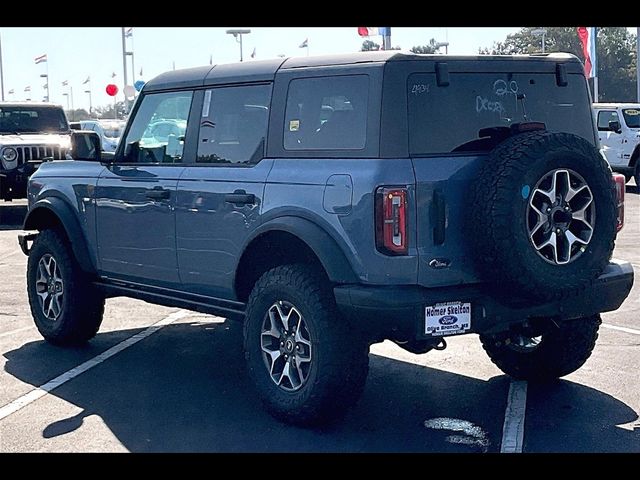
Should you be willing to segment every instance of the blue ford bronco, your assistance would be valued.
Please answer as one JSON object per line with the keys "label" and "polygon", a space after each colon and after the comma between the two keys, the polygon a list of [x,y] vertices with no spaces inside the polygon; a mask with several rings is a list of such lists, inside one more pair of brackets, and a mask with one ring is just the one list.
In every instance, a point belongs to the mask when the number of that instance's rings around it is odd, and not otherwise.
{"label": "blue ford bronco", "polygon": [[561,377],[578,369],[592,353],[602,313],[619,308],[634,283],[631,264],[611,259],[617,232],[623,223],[624,179],[615,178],[599,151],[587,84],[580,61],[569,54],[464,57],[364,51],[356,54],[268,60],[202,67],[163,73],[146,84],[136,102],[116,153],[101,153],[96,133],[75,131],[72,136],[72,160],[46,161],[30,179],[28,190],[29,209],[19,241],[28,259],[28,293],[34,322],[45,340],[57,345],[76,345],[94,338],[102,321],[106,297],[125,296],[243,321],[246,368],[266,409],[278,419],[302,426],[337,420],[358,400],[367,377],[369,345],[388,338],[414,354],[445,348],[447,336],[477,333],[488,355],[501,370],[517,378],[539,380]]}

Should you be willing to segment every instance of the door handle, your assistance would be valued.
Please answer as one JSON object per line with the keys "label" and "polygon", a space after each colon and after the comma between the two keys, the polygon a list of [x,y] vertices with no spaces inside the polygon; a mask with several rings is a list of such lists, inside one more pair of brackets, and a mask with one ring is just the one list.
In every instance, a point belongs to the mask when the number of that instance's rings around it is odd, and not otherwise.
{"label": "door handle", "polygon": [[227,193],[224,197],[225,202],[235,204],[255,204],[255,194],[247,194],[245,190],[237,190],[232,193],[228,194]]}
{"label": "door handle", "polygon": [[156,200],[169,199],[170,197],[170,190],[165,189],[161,187],[155,187],[151,190],[147,190],[145,193],[145,196],[150,199]]}

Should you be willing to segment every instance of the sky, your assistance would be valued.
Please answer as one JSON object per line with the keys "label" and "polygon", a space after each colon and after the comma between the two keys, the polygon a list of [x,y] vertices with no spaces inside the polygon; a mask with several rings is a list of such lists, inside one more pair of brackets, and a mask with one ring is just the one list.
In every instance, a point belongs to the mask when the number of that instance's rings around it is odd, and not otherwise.
{"label": "sky", "polygon": [[[105,106],[114,100],[105,93],[106,84],[115,83],[120,91],[116,98],[122,101],[124,84],[121,27],[52,27],[48,28],[2,27],[0,31],[4,72],[4,86],[5,100],[26,100],[41,101],[45,95],[43,74],[49,74],[50,101],[66,106],[72,89],[74,108],[89,108],[89,94],[84,92],[91,86],[92,106]],[[309,55],[356,52],[365,38],[358,36],[357,27],[278,27],[230,27],[192,27],[188,28],[168,27],[133,27],[132,36],[127,39],[127,50],[134,51],[135,79],[148,80],[167,70],[185,68],[209,64],[211,56],[214,64],[239,61],[240,45],[225,30],[235,28],[248,28],[252,33],[243,36],[243,49],[245,61],[251,61],[251,54],[255,48],[255,60],[275,58],[279,55],[292,56],[307,56],[307,49],[298,46],[308,38]],[[416,28],[412,27],[391,27],[391,44],[407,50],[413,46],[427,44],[432,37],[441,42],[449,41],[449,54],[477,54],[478,48],[491,46],[494,41],[503,41],[508,34],[518,31],[519,27]],[[35,64],[35,58],[47,54],[47,63]],[[133,84],[129,59],[129,84]],[[371,40],[381,43],[381,37],[370,37]],[[26,86],[31,86],[31,93],[23,92]],[[92,78],[90,84],[82,85],[88,77]],[[62,81],[68,81],[68,87],[62,87]],[[12,96],[7,93],[12,89],[16,92]]]}

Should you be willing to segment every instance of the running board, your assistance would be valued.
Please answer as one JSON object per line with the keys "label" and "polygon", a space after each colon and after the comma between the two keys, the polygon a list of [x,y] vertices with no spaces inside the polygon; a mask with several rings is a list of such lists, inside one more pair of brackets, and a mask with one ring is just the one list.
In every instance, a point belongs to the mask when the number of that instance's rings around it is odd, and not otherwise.
{"label": "running board", "polygon": [[225,318],[240,320],[244,319],[245,313],[245,303],[172,290],[159,289],[131,283],[115,281],[99,281],[94,284],[109,297],[122,296],[143,300],[152,303],[165,306],[182,308],[208,314],[212,314]]}

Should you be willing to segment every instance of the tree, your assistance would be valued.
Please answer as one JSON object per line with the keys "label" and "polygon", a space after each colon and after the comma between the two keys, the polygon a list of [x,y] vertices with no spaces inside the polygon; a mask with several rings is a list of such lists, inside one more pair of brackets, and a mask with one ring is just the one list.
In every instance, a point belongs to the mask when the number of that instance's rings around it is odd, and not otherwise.
{"label": "tree", "polygon": [[417,46],[411,47],[410,51],[417,54],[433,54],[438,52],[439,48],[435,39],[433,37],[427,45]]}
{"label": "tree", "polygon": [[65,111],[66,114],[69,121],[78,121],[87,120],[91,118],[88,112],[84,109],[72,109],[74,110],[69,110]]}
{"label": "tree", "polygon": [[[116,117],[114,113],[114,104],[109,104],[105,106],[98,106],[93,109],[94,117],[98,119],[115,119]],[[124,102],[117,102],[116,105],[117,116],[120,120],[125,116],[126,112],[126,108]]]}
{"label": "tree", "polygon": [[367,39],[363,43],[361,48],[360,51],[376,51],[380,50],[380,45],[372,41]]}
{"label": "tree", "polygon": [[[635,100],[635,72],[637,57],[634,46],[636,39],[635,35],[630,33],[625,27],[603,27],[598,29],[596,51],[598,67],[599,91],[598,100],[605,102],[628,102]],[[491,48],[479,48],[479,54],[528,54],[541,52],[541,37],[532,34],[533,27],[526,27],[515,33],[508,35],[504,42],[495,42]],[[574,54],[584,62],[584,57],[576,27],[544,27],[547,31],[545,38],[545,51],[549,53],[554,52],[566,52]]]}

